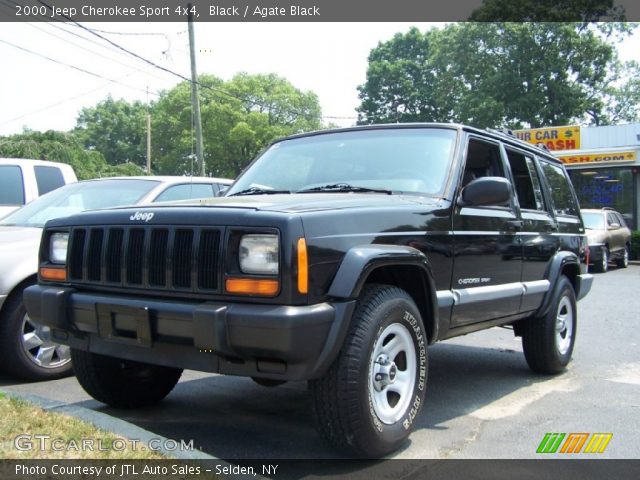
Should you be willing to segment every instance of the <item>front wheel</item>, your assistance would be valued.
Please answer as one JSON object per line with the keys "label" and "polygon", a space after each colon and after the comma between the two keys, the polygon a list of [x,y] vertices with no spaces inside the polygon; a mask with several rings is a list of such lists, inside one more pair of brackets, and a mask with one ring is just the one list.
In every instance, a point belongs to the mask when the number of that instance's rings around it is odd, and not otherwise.
{"label": "front wheel", "polygon": [[603,246],[601,252],[601,257],[600,261],[595,264],[594,267],[595,271],[598,272],[603,273],[607,272],[608,268],[609,258],[609,249],[605,246]]}
{"label": "front wheel", "polygon": [[51,380],[71,375],[72,371],[69,347],[52,342],[50,329],[32,322],[27,313],[22,298],[23,288],[10,298],[0,319],[0,367],[8,373],[16,377],[31,381]]}
{"label": "front wheel", "polygon": [[543,316],[529,319],[523,330],[522,339],[523,350],[527,362],[530,368],[537,373],[550,374],[556,374],[562,372],[570,361],[575,342],[577,323],[577,313],[575,293],[572,284],[566,276],[562,275],[558,281],[554,291],[551,306],[547,314]]}
{"label": "front wheel", "polygon": [[160,366],[137,362],[71,349],[71,356],[75,373],[79,382],[86,392],[97,400],[117,408],[137,408],[157,403],[169,394],[178,381],[182,373],[182,369]]}
{"label": "front wheel", "polygon": [[350,328],[341,351],[325,376],[320,379],[309,382],[313,410],[318,430],[335,447],[356,456],[374,458],[381,457],[398,449],[409,436],[424,401],[427,377],[427,337],[420,313],[413,300],[405,291],[393,286],[369,285],[363,291],[355,311]]}

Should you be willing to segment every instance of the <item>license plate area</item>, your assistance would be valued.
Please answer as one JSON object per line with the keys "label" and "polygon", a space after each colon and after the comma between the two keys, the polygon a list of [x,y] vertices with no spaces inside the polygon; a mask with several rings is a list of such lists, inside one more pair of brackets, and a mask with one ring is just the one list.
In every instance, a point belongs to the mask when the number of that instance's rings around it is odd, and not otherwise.
{"label": "license plate area", "polygon": [[98,321],[98,330],[100,338],[118,343],[146,347],[151,347],[152,341],[150,313],[148,307],[135,307],[119,305],[100,304],[96,304],[96,309]]}

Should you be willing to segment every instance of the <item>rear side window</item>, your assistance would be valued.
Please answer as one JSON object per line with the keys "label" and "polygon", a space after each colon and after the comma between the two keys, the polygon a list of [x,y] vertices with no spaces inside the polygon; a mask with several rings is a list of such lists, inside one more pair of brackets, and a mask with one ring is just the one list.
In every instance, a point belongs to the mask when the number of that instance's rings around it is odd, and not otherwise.
{"label": "rear side window", "polygon": [[554,210],[557,215],[565,215],[578,216],[578,209],[568,177],[562,167],[555,165],[541,159],[540,165],[547,182],[551,195]]}
{"label": "rear side window", "polygon": [[619,223],[622,227],[627,228],[626,222],[621,214],[617,212],[615,212],[615,214],[617,217],[619,221]]}
{"label": "rear side window", "polygon": [[48,166],[35,166],[34,169],[39,195],[43,195],[64,185],[65,183],[61,170],[59,168]]}
{"label": "rear side window", "polygon": [[616,223],[620,225],[620,221],[616,214],[612,212],[608,212],[610,213],[607,213],[607,223],[609,226]]}
{"label": "rear side window", "polygon": [[507,155],[515,184],[515,188],[520,206],[523,209],[545,211],[545,206],[540,183],[536,169],[532,159],[524,154],[507,149]]}
{"label": "rear side window", "polygon": [[22,172],[21,168],[16,165],[2,165],[0,168],[0,205],[24,205],[24,190]]}

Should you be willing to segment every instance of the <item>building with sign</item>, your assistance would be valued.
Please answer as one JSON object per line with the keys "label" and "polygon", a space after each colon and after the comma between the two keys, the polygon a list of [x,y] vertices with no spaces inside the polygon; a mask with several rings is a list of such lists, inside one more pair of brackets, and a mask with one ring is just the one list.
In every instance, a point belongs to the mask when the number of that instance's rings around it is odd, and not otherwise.
{"label": "building with sign", "polygon": [[516,137],[533,144],[544,144],[564,163],[571,177],[582,208],[592,208],[611,207],[623,214],[630,228],[639,229],[638,213],[640,209],[639,193],[640,189],[640,124],[592,127],[569,126],[515,131]]}

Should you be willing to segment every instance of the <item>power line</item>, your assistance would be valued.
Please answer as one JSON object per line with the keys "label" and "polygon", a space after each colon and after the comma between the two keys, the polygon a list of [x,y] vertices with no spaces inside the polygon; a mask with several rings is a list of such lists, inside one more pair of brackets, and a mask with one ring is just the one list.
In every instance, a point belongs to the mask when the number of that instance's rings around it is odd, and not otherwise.
{"label": "power line", "polygon": [[93,31],[111,35],[119,35],[128,36],[126,35],[135,36],[161,36],[168,37],[167,33],[151,32],[124,32],[108,31],[97,29],[93,29]]}
{"label": "power line", "polygon": [[[122,51],[127,53],[152,66],[158,69],[182,79],[183,81],[192,82],[192,80],[185,76],[172,70],[157,64],[145,58],[138,54],[127,49],[87,27],[83,25],[64,14],[60,15],[80,28],[105,41]],[[253,102],[248,99],[232,94],[221,89],[205,85],[195,80],[196,84],[201,87],[230,97],[241,101],[250,103],[254,106],[260,106],[264,107],[266,106],[257,102]],[[38,2],[53,11],[53,7],[43,0],[38,0]],[[291,111],[298,116],[303,116],[307,115],[303,112]]]}
{"label": "power line", "polygon": [[[159,65],[127,49],[83,25],[64,14],[60,15],[82,29],[103,40],[120,50],[160,70],[164,71],[180,78],[186,81],[190,81],[186,76]],[[37,1],[53,11],[53,7],[42,0]]]}
{"label": "power line", "polygon": [[[0,42],[20,50],[45,59],[57,64],[67,67],[98,78],[136,90],[140,91],[145,92],[145,90],[129,85],[120,82],[116,80],[105,77],[77,66],[66,63],[52,58],[42,54],[14,44],[0,38]],[[154,94],[158,96],[160,94],[154,93]]]}
{"label": "power line", "polygon": [[[113,58],[104,55],[100,53],[71,41],[53,33],[43,29],[31,23],[26,23],[30,26],[45,33],[46,34],[58,39],[83,50],[92,54],[111,61],[118,64],[135,71],[144,73],[152,76],[159,79],[159,77],[153,75],[146,71]],[[61,29],[63,31],[67,30]]]}
{"label": "power line", "polygon": [[[0,125],[4,125],[41,112],[46,111],[58,106],[80,98],[89,94],[107,87],[110,84],[108,83],[72,97],[67,98],[65,99],[30,112],[21,115],[5,121],[0,122]],[[119,78],[119,80],[127,77],[131,75],[131,73]]]}
{"label": "power line", "polygon": [[[72,23],[71,24],[88,32],[113,46],[119,50],[128,54],[150,65],[155,68],[177,77],[184,81],[192,83],[192,80],[181,74],[147,59],[136,53],[131,51],[107,38],[101,35],[95,31],[81,24],[65,14],[59,15]],[[203,88],[235,99],[244,102],[248,103],[252,106],[266,107],[267,105],[251,100],[249,98],[239,96],[218,88],[203,84],[198,81],[193,82]],[[53,11],[53,6],[42,0],[37,0],[39,3]],[[303,117],[308,113],[293,110],[290,113]],[[321,118],[334,119],[341,119],[337,117],[321,116]],[[356,119],[354,117],[343,119]]]}

